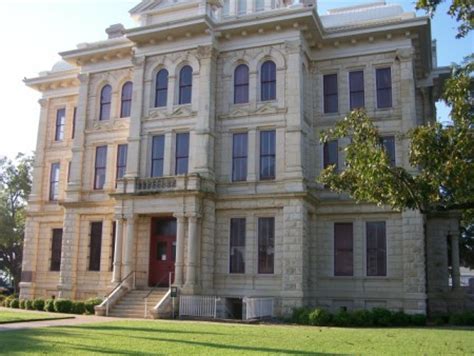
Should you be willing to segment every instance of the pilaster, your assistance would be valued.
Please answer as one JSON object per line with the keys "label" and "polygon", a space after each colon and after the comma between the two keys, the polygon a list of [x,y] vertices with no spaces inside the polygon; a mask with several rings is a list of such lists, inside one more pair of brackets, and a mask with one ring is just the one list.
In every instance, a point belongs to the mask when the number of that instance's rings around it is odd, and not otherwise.
{"label": "pilaster", "polygon": [[72,210],[66,209],[64,216],[62,243],[61,265],[59,285],[58,284],[59,296],[61,298],[73,299],[75,296],[73,291],[77,288],[76,283],[76,277],[78,252],[79,226],[79,215]]}

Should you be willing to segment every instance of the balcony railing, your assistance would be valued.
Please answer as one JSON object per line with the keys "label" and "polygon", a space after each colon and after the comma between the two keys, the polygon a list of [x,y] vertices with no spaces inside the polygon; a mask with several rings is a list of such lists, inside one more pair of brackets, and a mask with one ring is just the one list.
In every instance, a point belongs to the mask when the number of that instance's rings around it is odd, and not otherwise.
{"label": "balcony railing", "polygon": [[190,174],[190,175],[158,177],[136,178],[124,178],[118,181],[117,184],[116,194],[149,194],[179,191],[199,190],[201,180],[198,174]]}

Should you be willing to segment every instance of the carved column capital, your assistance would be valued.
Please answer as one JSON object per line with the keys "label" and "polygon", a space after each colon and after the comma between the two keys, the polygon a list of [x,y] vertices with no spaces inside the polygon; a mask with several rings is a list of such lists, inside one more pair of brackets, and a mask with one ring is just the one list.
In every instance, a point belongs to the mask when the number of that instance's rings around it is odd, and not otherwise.
{"label": "carved column capital", "polygon": [[80,83],[83,84],[88,82],[90,78],[90,75],[87,73],[79,73],[77,77]]}
{"label": "carved column capital", "polygon": [[132,58],[132,63],[137,69],[142,68],[144,67],[145,61],[145,57],[143,56],[135,56],[133,57]]}
{"label": "carved column capital", "polygon": [[49,99],[45,98],[42,98],[38,100],[38,102],[42,109],[45,109],[47,106],[49,102]]}

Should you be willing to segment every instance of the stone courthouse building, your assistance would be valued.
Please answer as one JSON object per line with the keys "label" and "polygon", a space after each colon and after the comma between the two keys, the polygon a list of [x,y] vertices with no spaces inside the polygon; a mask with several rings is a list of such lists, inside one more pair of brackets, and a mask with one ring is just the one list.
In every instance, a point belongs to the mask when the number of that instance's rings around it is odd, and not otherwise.
{"label": "stone courthouse building", "polygon": [[[60,53],[64,61],[25,83],[42,93],[33,187],[29,202],[21,290],[21,298],[56,297],[79,299],[108,296],[98,312],[124,316],[156,315],[170,303],[169,285],[177,287],[181,315],[241,317],[288,314],[295,306],[319,306],[333,310],[381,307],[413,313],[426,313],[430,294],[430,280],[439,284],[432,291],[440,294],[452,290],[448,283],[448,252],[446,236],[456,239],[456,218],[442,220],[431,236],[443,242],[439,245],[426,242],[424,226],[428,218],[415,211],[398,212],[368,204],[359,204],[315,182],[323,167],[332,164],[343,170],[345,140],[319,144],[320,132],[333,126],[353,108],[364,107],[383,133],[383,143],[394,165],[408,167],[408,144],[402,134],[416,126],[436,119],[434,103],[444,71],[436,67],[436,48],[431,40],[430,19],[405,12],[399,5],[380,2],[332,10],[319,16],[315,0],[290,3],[278,0],[144,0],[130,11],[139,25],[128,30],[119,24],[108,27],[106,40],[78,45],[76,49]],[[459,286],[457,249],[453,248],[453,287]],[[428,268],[430,258],[439,261]]]}

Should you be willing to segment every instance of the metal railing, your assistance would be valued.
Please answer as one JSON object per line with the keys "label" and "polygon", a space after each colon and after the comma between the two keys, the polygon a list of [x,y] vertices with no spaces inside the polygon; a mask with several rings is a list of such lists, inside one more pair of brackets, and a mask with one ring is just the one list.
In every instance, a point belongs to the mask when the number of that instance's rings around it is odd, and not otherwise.
{"label": "metal railing", "polygon": [[262,318],[273,317],[274,309],[274,298],[244,298],[244,302],[246,305],[246,320]]}
{"label": "metal railing", "polygon": [[132,281],[132,289],[136,289],[136,272],[132,271],[134,272],[131,272],[124,278],[122,280],[105,298],[103,302],[100,305],[100,307],[105,307],[105,314],[107,317],[109,313],[110,303],[110,302],[121,289],[129,280],[131,277]]}
{"label": "metal railing", "polygon": [[164,275],[156,285],[152,287],[148,294],[144,297],[144,318],[146,319],[148,316],[148,300],[151,294],[154,293],[167,278],[169,279],[168,290],[170,290],[173,280],[173,278],[174,272],[169,272],[168,276]]}
{"label": "metal railing", "polygon": [[217,316],[217,304],[218,298],[213,296],[181,296],[179,299],[179,316],[186,316],[197,317],[214,318],[214,320]]}

